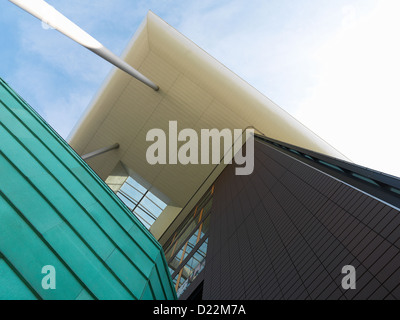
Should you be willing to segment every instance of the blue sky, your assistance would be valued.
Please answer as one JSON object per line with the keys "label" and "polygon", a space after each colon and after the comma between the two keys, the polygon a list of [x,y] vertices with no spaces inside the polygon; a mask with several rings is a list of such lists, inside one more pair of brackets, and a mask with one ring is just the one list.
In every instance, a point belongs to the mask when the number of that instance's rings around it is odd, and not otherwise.
{"label": "blue sky", "polygon": [[[118,0],[50,0],[48,2],[117,54],[121,54],[149,9],[154,12],[283,108],[356,163],[400,177],[398,140],[399,136],[400,100],[400,0],[202,0],[156,0],[150,1]],[[65,139],[111,70],[109,64],[56,31],[44,29],[40,22],[8,1],[0,1],[0,76],[6,81],[46,119]]]}

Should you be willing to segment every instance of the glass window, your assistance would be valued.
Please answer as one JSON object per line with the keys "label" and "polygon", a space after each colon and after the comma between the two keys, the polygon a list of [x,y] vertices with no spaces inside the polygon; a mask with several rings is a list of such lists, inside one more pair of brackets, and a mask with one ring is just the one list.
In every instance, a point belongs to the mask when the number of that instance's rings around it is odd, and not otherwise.
{"label": "glass window", "polygon": [[367,177],[360,175],[356,173],[352,172],[351,175],[359,179],[369,183],[372,184],[376,185],[376,186],[380,187],[378,183],[377,183],[373,180]]}
{"label": "glass window", "polygon": [[312,157],[308,155],[304,155],[304,157],[310,160],[314,161],[314,157],[313,159]]}
{"label": "glass window", "polygon": [[182,269],[179,284],[176,288],[177,288],[177,293],[178,297],[183,294],[183,293],[197,277],[205,267],[205,261],[207,249],[208,239],[206,239],[202,245]]}
{"label": "glass window", "polygon": [[165,203],[136,181],[130,176],[118,192],[117,195],[127,206],[145,226],[145,227],[149,229],[165,208],[168,205]]}
{"label": "glass window", "polygon": [[176,249],[184,245],[184,242],[187,238],[199,225],[202,220],[209,215],[212,207],[212,192],[213,188],[211,188],[207,194],[199,203],[195,208],[189,215],[187,221],[182,223],[183,227],[179,230],[177,235],[169,246],[168,245],[166,250],[165,250],[167,261],[174,255]]}
{"label": "glass window", "polygon": [[299,152],[293,149],[289,149],[289,151],[298,155],[302,156]]}
{"label": "glass window", "polygon": [[167,245],[166,256],[171,274],[175,274],[174,282],[178,297],[187,289],[197,276],[203,269],[205,265],[206,256],[208,243],[208,239],[204,239],[209,229],[212,206],[212,199],[214,190],[214,186],[212,186],[191,212],[182,224],[169,245]]}
{"label": "glass window", "polygon": [[324,165],[333,169],[344,173],[344,170],[337,166],[329,163],[322,160],[318,160],[318,162]]}

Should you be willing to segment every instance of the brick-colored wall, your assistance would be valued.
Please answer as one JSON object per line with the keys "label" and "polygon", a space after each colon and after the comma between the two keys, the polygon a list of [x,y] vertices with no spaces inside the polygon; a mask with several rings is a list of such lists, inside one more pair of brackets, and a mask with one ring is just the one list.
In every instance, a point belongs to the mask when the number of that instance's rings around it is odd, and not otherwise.
{"label": "brick-colored wall", "polygon": [[[233,165],[228,166],[216,182],[204,284],[203,299],[385,299],[400,299],[400,218],[399,211],[311,167],[264,143],[255,141],[255,172],[249,176],[236,176]],[[356,267],[356,290],[343,290],[341,283],[343,278],[342,269],[346,264]]]}

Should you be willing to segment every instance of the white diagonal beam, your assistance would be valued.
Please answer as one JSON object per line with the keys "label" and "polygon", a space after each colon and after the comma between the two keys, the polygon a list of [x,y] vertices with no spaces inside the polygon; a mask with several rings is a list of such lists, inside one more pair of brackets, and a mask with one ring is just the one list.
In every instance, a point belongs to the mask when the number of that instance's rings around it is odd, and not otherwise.
{"label": "white diagonal beam", "polygon": [[67,18],[46,2],[42,0],[8,0],[42,21],[93,52],[109,62],[155,90],[158,91],[159,87],[154,83],[104,46],[98,41]]}
{"label": "white diagonal beam", "polygon": [[117,143],[114,144],[110,146],[99,149],[89,153],[81,156],[82,159],[85,160],[85,161],[100,155],[108,152],[112,150],[118,149],[121,146]]}

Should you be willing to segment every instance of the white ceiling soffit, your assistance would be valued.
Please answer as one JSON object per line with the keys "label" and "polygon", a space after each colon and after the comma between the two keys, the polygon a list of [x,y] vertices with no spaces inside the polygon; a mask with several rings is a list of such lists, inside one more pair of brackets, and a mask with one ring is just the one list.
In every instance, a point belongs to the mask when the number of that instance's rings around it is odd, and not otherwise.
{"label": "white ceiling soffit", "polygon": [[81,155],[119,142],[120,148],[87,161],[104,181],[120,161],[142,177],[171,199],[174,205],[183,207],[212,169],[213,165],[149,165],[146,160],[146,152],[151,143],[146,141],[146,135],[149,130],[159,128],[168,132],[169,121],[178,121],[178,131],[189,127],[196,130],[218,128],[242,129],[253,125],[268,137],[339,158],[347,160],[344,156],[267,98],[153,13],[149,12],[146,18],[137,31],[122,58],[159,86],[161,91],[155,91],[118,69],[114,69],[70,136],[69,143]]}

